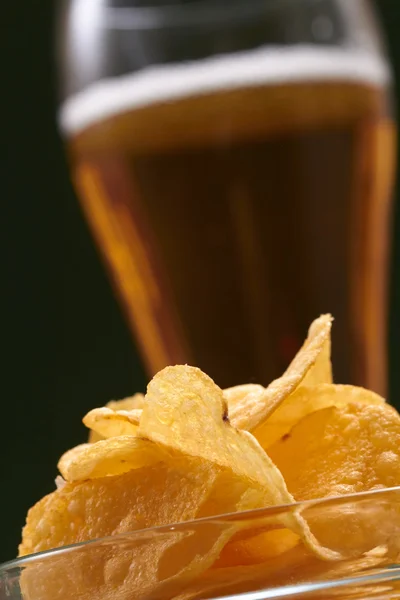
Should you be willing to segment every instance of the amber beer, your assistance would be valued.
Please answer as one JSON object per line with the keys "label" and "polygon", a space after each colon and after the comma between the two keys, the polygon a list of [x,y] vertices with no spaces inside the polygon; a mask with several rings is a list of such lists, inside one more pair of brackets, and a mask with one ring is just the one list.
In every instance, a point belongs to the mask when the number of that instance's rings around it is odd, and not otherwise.
{"label": "amber beer", "polygon": [[310,321],[324,311],[335,315],[333,360],[336,380],[360,384],[384,392],[386,374],[386,325],[388,229],[394,146],[387,94],[388,74],[382,60],[371,55],[335,49],[293,47],[284,51],[259,50],[236,56],[178,66],[153,67],[150,71],[105,81],[68,100],[62,110],[62,124],[68,136],[75,181],[83,207],[150,374],[169,364],[186,363],[198,365],[224,387],[246,381],[268,382],[282,373],[298,348]]}

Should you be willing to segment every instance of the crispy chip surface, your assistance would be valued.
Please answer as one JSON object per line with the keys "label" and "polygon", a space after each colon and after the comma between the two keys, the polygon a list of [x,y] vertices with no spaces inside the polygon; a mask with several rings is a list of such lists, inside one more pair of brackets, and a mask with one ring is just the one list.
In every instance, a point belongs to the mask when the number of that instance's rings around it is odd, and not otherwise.
{"label": "crispy chip surface", "polygon": [[[283,375],[274,381],[262,391],[252,391],[247,395],[236,397],[229,402],[229,417],[233,426],[239,429],[255,432],[278,407],[301,383],[308,373],[310,372],[309,383],[325,383],[318,379],[326,377],[331,381],[330,366],[326,367],[326,359],[330,363],[329,357],[330,351],[330,335],[332,320],[331,315],[322,315],[311,324],[307,339]],[[316,365],[316,371],[314,375],[309,371]]]}
{"label": "crispy chip surface", "polygon": [[[130,471],[121,475],[65,484],[58,490],[43,499],[29,511],[20,550],[21,555],[92,539],[213,515],[217,512],[229,513],[255,506],[260,497],[230,471],[201,460],[171,454],[166,462]],[[213,564],[226,544],[239,526],[217,522],[204,522],[183,534],[175,529],[167,534],[135,539],[122,544],[117,538],[115,552],[111,543],[99,548],[88,546],[48,565],[39,563],[24,572],[23,587],[27,600],[62,600],[66,597],[93,598],[94,593],[105,600],[111,592],[121,599],[131,599],[133,589],[136,595],[159,594],[168,597],[179,592],[182,587]]]}
{"label": "crispy chip surface", "polygon": [[155,376],[148,386],[148,390],[139,428],[139,435],[170,448],[177,450],[186,455],[202,458],[212,463],[229,469],[252,485],[266,487],[266,495],[271,494],[271,504],[282,503],[290,499],[281,476],[267,455],[251,435],[234,429],[227,420],[226,406],[222,392],[210,378],[197,368],[185,366],[176,366],[166,368]]}
{"label": "crispy chip surface", "polygon": [[316,386],[308,387],[302,385],[286,398],[270,416],[261,427],[256,430],[255,435],[263,448],[267,449],[287,433],[305,416],[320,409],[332,406],[343,406],[351,402],[357,402],[365,404],[384,404],[385,400],[373,392],[355,386],[332,384],[321,384]]}
{"label": "crispy chip surface", "polygon": [[[157,374],[149,384],[138,433],[158,443],[187,455],[200,458],[227,469],[261,493],[263,506],[271,506],[293,502],[293,498],[288,492],[282,475],[252,435],[247,432],[234,429],[227,420],[226,405],[222,391],[210,378],[196,367],[178,366],[168,367]],[[283,517],[288,527],[297,533],[319,554],[333,557],[329,552],[322,549],[312,537],[304,520],[298,515],[294,513]]]}
{"label": "crispy chip surface", "polygon": [[[226,482],[222,469],[195,459],[178,456],[168,463],[161,463],[119,475],[67,484],[43,499],[30,510],[19,550],[20,556],[91,539],[118,535],[161,525],[191,520],[199,516],[208,516],[208,510],[214,507],[206,503],[214,487]],[[90,600],[94,597],[104,599],[111,597],[116,593],[121,600],[132,598],[132,592],[141,597],[156,593],[168,597],[171,589],[177,593],[186,582],[210,567],[235,530],[219,524],[211,523],[184,533],[175,530],[153,536],[149,534],[132,539],[119,540],[98,546],[86,546],[70,555],[53,558],[50,563],[35,563],[24,571],[21,582],[26,600],[63,600],[67,597]],[[234,511],[243,491],[238,489],[236,494],[227,494],[224,508],[226,512]]]}
{"label": "crispy chip surface", "polygon": [[118,400],[111,400],[106,404],[106,408],[110,408],[110,409],[115,411],[120,410],[124,410],[129,411],[137,409],[142,409],[144,401],[144,394],[140,393],[135,393],[137,394]]}
{"label": "crispy chip surface", "polygon": [[294,427],[291,432],[269,449],[270,455],[283,474],[288,487],[297,500],[303,500],[366,491],[400,484],[400,417],[394,409],[386,404],[365,404],[351,402],[346,405],[322,409],[307,416]]}
{"label": "crispy chip surface", "polygon": [[296,546],[301,544],[299,536],[290,530],[286,529],[274,529],[274,530],[258,533],[245,539],[233,540],[229,541],[223,550],[218,560],[215,564],[215,568],[250,565],[264,563],[268,560],[289,551]]}
{"label": "crispy chip surface", "polygon": [[[137,411],[142,409],[144,400],[144,395],[140,393],[137,393],[133,395],[119,400],[112,400],[107,403],[105,407],[113,411]],[[96,430],[92,429],[89,425],[85,425],[91,429],[89,436],[88,443],[93,443],[110,436],[104,436]]]}
{"label": "crispy chip surface", "polygon": [[[321,384],[329,384],[333,383],[332,367],[331,360],[331,342],[330,329],[328,335],[321,349],[313,366],[309,369],[301,383],[306,386],[313,386]],[[309,335],[313,335],[313,331],[310,331]]]}
{"label": "crispy chip surface", "polygon": [[[56,479],[57,490],[37,503],[28,514],[19,551],[22,555],[98,538],[111,537],[43,560],[31,562],[20,576],[25,600],[107,599],[158,598],[211,598],[223,593],[237,593],[288,582],[342,576],[382,563],[400,555],[400,509],[382,495],[375,501],[349,497],[324,503],[321,511],[317,499],[370,491],[400,485],[400,416],[377,395],[361,388],[333,384],[330,356],[331,315],[323,315],[312,323],[305,343],[281,378],[268,385],[246,384],[222,390],[198,368],[180,365],[164,369],[149,383],[146,398],[140,393],[91,411],[82,419],[90,431],[89,443],[72,448],[61,457],[58,465],[62,476]],[[202,518],[279,505],[254,520],[244,514],[208,520]],[[298,500],[313,501],[284,510],[281,505],[291,505]],[[182,529],[174,524],[194,520]],[[160,532],[151,528],[173,524]]]}
{"label": "crispy chip surface", "polygon": [[[91,410],[83,419],[84,425],[100,436],[101,439],[126,435],[136,435],[141,413],[141,409],[122,410],[114,410],[104,407]],[[93,443],[93,437],[91,443]]]}
{"label": "crispy chip surface", "polygon": [[[269,449],[270,455],[281,470],[289,489],[296,500],[316,499],[375,490],[400,485],[400,417],[394,409],[386,404],[350,403],[343,406],[322,409],[306,416],[290,432]],[[398,508],[377,500],[376,504],[369,503],[364,510],[362,501],[354,502],[353,509],[349,503],[342,509],[334,505],[331,512],[325,509],[323,516],[305,517],[321,543],[342,552],[347,551],[357,554],[377,546],[399,544],[400,516]]]}
{"label": "crispy chip surface", "polygon": [[157,463],[165,459],[166,455],[165,451],[150,441],[131,436],[121,436],[98,441],[92,444],[82,444],[66,452],[61,458],[58,464],[59,471],[65,480],[70,482],[122,474],[128,471]]}
{"label": "crispy chip surface", "polygon": [[20,549],[20,555],[92,539],[159,525],[183,521],[194,518],[209,495],[221,470],[198,460],[189,458],[180,458],[169,464],[164,462],[132,470],[121,475],[105,477],[74,483],[68,483],[40,501],[29,511]]}

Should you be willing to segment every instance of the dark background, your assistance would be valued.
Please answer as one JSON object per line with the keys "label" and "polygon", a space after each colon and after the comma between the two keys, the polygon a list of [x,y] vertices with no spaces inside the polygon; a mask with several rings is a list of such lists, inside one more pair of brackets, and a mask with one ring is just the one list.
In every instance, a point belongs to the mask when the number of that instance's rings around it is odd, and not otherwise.
{"label": "dark background", "polygon": [[[37,499],[54,488],[53,480],[56,474],[56,460],[65,449],[83,441],[86,435],[80,422],[84,412],[107,401],[144,389],[145,378],[141,365],[107,281],[71,188],[62,147],[55,124],[56,96],[52,45],[54,0],[5,1],[1,11],[1,54],[4,65],[1,153],[1,202],[2,284],[1,297],[3,301],[1,336],[3,355],[0,388],[0,562],[15,556],[26,511]],[[391,346],[390,400],[394,403],[400,398],[400,373],[397,369],[400,348],[400,202],[395,211],[395,243],[392,270],[390,342]],[[389,49],[396,77],[400,82],[400,6],[397,0],[381,0],[378,6],[388,37]]]}

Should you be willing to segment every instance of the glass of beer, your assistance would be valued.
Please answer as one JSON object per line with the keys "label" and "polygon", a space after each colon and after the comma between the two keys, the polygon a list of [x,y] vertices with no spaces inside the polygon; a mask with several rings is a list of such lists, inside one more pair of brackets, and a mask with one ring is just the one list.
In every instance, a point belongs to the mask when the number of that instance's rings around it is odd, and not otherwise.
{"label": "glass of beer", "polygon": [[245,381],[270,382],[285,369],[304,338],[308,323],[325,311],[335,315],[333,368],[336,380],[363,385],[385,394],[386,379],[387,280],[394,153],[394,125],[390,99],[391,78],[377,21],[368,0],[71,0],[64,4],[60,21],[59,50],[62,86],[60,122],[67,146],[79,199],[150,376],[168,364],[185,363],[199,366],[224,388]]}

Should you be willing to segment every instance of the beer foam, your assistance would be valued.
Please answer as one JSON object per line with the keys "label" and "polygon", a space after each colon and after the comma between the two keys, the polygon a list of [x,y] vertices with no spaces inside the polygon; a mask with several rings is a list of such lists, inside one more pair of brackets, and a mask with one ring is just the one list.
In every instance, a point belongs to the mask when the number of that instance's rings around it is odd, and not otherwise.
{"label": "beer foam", "polygon": [[171,64],[152,66],[131,74],[102,80],[66,100],[60,109],[59,118],[61,129],[68,135],[78,133],[87,127],[119,113],[163,102],[172,101],[187,97],[244,87],[273,85],[305,81],[312,82],[325,80],[363,83],[379,87],[387,84],[390,80],[390,71],[382,57],[367,50],[344,48],[319,48],[299,45],[295,47],[279,48],[263,47],[255,50],[226,55],[222,55],[202,60]]}

